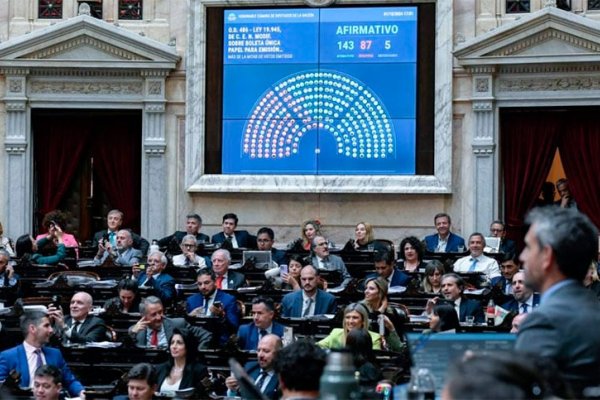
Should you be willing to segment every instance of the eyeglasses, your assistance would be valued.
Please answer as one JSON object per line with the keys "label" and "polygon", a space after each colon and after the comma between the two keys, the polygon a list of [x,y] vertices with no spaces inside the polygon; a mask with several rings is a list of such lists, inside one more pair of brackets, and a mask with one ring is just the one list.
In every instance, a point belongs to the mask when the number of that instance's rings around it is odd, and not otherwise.
{"label": "eyeglasses", "polygon": [[183,244],[183,247],[188,248],[193,248],[198,246],[195,244]]}
{"label": "eyeglasses", "polygon": [[327,247],[329,244],[329,242],[322,242],[320,243],[319,243],[315,246],[323,247]]}

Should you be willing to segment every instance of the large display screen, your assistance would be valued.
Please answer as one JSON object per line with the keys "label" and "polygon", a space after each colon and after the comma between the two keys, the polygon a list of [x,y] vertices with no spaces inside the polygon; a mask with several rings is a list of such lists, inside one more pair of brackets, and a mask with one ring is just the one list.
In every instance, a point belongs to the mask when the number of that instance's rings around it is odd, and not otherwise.
{"label": "large display screen", "polygon": [[224,11],[222,174],[415,174],[416,133],[417,51],[417,7],[355,7],[318,9],[240,9]]}

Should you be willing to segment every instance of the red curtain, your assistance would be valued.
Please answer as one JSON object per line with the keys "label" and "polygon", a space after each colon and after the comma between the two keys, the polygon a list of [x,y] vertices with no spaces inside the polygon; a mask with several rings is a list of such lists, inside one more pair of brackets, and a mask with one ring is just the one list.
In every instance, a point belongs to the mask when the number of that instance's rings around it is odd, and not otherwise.
{"label": "red curtain", "polygon": [[569,181],[569,189],[578,206],[579,210],[589,216],[595,226],[600,227],[600,128],[597,116],[592,111],[574,113],[564,126],[564,131],[560,137],[559,149],[565,173]]}
{"label": "red curtain", "polygon": [[77,118],[52,118],[43,119],[34,128],[35,134],[35,160],[38,184],[38,213],[42,216],[46,213],[57,208],[68,189],[78,166],[90,135],[89,126]]}
{"label": "red curtain", "polygon": [[501,149],[501,156],[504,180],[507,237],[511,238],[522,244],[524,229],[523,223],[526,212],[534,205],[549,172],[558,143],[558,138],[561,126],[560,122],[562,115],[550,112],[503,112],[500,120],[502,136]]}

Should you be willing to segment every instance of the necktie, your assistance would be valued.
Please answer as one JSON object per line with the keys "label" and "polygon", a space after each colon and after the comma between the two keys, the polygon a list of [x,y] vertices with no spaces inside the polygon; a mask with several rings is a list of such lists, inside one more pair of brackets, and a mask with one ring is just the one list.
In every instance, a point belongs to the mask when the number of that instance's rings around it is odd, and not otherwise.
{"label": "necktie", "polygon": [[74,333],[78,333],[78,330],[81,324],[81,322],[79,321],[74,321],[74,322],[71,329],[71,337]]}
{"label": "necktie", "polygon": [[37,349],[33,352],[36,354],[36,370],[43,365],[43,362],[41,349]]}
{"label": "necktie", "polygon": [[476,259],[473,259],[472,263],[469,268],[468,272],[474,272],[476,267],[477,261],[479,261],[475,258]]}
{"label": "necktie", "polygon": [[262,329],[259,331],[260,337],[261,339],[269,333],[264,329]]}
{"label": "necktie", "polygon": [[309,298],[307,302],[305,303],[307,303],[302,315],[302,317],[306,317],[309,316],[310,312],[310,309],[313,302],[313,299],[311,298]]}
{"label": "necktie", "polygon": [[209,310],[209,305],[210,297],[205,297],[204,300],[204,315],[207,316],[208,316]]}
{"label": "necktie", "polygon": [[109,232],[109,236],[108,234],[109,240],[110,242],[113,247],[116,246],[116,233],[114,232]]}
{"label": "necktie", "polygon": [[268,375],[269,374],[265,371],[263,369],[258,379],[255,384],[258,390],[262,392],[262,387]]}
{"label": "necktie", "polygon": [[522,309],[522,313],[526,314],[527,312],[528,314],[528,304],[526,303],[522,303],[521,307]]}
{"label": "necktie", "polygon": [[223,276],[217,276],[216,281],[216,285],[218,289],[222,289]]}
{"label": "necktie", "polygon": [[154,279],[155,278],[151,277],[149,279],[148,278],[144,284],[144,286],[145,286],[149,287],[154,285]]}
{"label": "necktie", "polygon": [[158,347],[158,331],[156,330],[152,330],[151,336],[150,339],[150,346],[154,347]]}

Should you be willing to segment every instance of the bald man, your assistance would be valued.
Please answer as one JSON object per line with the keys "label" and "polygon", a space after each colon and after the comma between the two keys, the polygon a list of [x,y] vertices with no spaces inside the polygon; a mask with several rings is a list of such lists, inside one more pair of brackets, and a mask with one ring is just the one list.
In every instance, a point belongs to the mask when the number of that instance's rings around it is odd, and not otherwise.
{"label": "bald man", "polygon": [[61,309],[51,305],[48,309],[48,315],[55,326],[57,336],[61,338],[63,344],[98,342],[107,340],[106,331],[106,326],[103,320],[89,314],[91,310],[93,302],[92,296],[85,292],[79,292],[74,294],[70,302],[70,315],[64,317]]}

